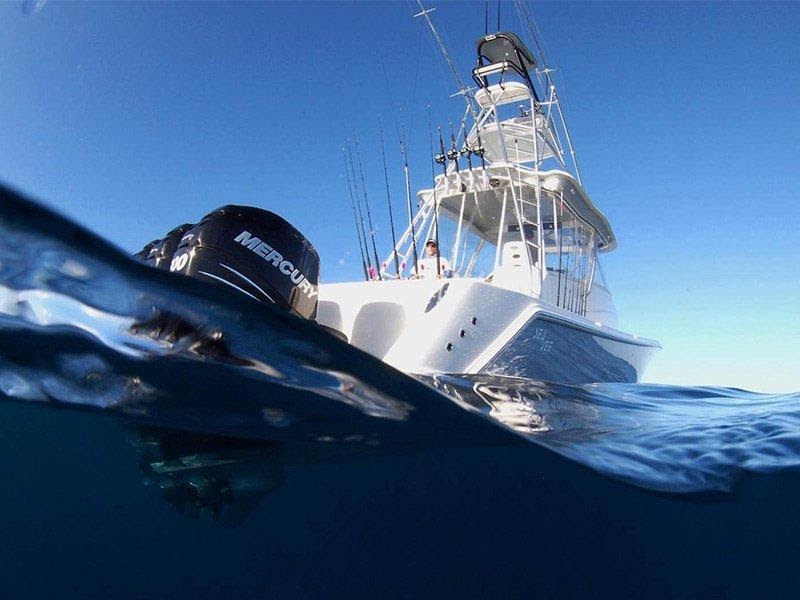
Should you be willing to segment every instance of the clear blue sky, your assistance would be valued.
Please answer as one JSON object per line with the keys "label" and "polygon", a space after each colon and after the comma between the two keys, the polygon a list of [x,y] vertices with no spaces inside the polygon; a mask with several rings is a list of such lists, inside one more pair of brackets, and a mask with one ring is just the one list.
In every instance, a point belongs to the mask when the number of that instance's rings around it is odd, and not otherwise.
{"label": "clear blue sky", "polygon": [[[456,88],[410,3],[63,3],[0,2],[0,179],[36,197],[131,252],[170,228],[226,203],[252,204],[277,211],[304,231],[321,252],[325,281],[358,278],[357,250],[343,172],[340,146],[359,130],[373,211],[386,249],[389,240],[377,133],[379,114],[385,121],[396,216],[402,218],[402,180],[395,122],[401,105],[410,129],[413,188],[430,185],[426,105],[430,105],[435,125],[460,118],[462,104],[447,97]],[[652,366],[647,380],[667,383],[719,385],[778,391],[800,390],[800,169],[800,3],[542,3],[532,5],[558,74],[587,190],[610,219],[621,244],[604,262],[624,329],[660,340],[665,347]],[[484,32],[484,3],[429,2],[464,80],[474,62],[474,40]],[[501,3],[501,28],[519,29],[513,3]]]}

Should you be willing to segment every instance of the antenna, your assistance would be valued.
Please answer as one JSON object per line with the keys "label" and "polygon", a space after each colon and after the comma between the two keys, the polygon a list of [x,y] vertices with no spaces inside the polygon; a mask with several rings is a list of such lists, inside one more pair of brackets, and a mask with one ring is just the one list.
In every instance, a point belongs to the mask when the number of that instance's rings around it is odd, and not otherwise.
{"label": "antenna", "polygon": [[465,87],[458,73],[458,71],[443,41],[432,22],[429,13],[434,12],[436,8],[425,9],[421,0],[416,0],[421,11],[413,16],[416,18],[422,16],[425,20],[447,63],[455,79],[458,86],[458,94],[464,95],[465,100],[471,112],[475,115],[471,100],[471,96],[468,92],[468,88]]}

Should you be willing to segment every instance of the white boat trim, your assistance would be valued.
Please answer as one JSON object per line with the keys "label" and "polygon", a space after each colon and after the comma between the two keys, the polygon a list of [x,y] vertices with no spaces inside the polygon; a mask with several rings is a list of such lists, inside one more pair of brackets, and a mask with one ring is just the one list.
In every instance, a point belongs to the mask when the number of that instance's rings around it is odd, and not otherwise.
{"label": "white boat trim", "polygon": [[259,286],[249,278],[244,275],[238,271],[229,266],[225,264],[220,262],[219,265],[224,268],[238,276],[260,291],[261,293],[274,303],[273,298]]}
{"label": "white boat trim", "polygon": [[231,287],[243,293],[257,301],[260,301],[254,295],[238,286],[229,281],[214,274],[201,270],[197,272],[213,279]]}

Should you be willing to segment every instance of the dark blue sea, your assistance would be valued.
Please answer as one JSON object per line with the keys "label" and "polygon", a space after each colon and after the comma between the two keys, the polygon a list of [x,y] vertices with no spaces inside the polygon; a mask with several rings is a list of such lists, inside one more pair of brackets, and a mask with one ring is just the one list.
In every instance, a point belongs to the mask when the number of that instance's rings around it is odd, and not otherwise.
{"label": "dark blue sea", "polygon": [[795,597],[800,589],[800,395],[763,395],[733,389],[609,384],[570,386],[514,378],[446,375],[422,379],[408,377],[301,320],[191,279],[146,268],[88,231],[6,190],[0,197],[0,598],[419,598],[625,598],[629,597],[708,598]]}

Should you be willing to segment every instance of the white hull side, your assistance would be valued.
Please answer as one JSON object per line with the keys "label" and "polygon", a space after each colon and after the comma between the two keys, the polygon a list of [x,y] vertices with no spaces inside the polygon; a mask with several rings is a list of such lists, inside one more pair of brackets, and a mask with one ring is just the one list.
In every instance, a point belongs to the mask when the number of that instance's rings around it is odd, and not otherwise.
{"label": "white hull side", "polygon": [[[473,279],[421,279],[413,280],[346,283],[321,285],[319,289],[320,301],[317,320],[322,324],[342,331],[354,345],[404,372],[420,374],[447,373],[478,373],[489,368],[491,372],[530,377],[557,372],[544,364],[557,358],[562,364],[559,381],[577,381],[564,367],[564,344],[553,347],[562,339],[584,363],[593,360],[594,354],[610,353],[631,366],[634,381],[639,379],[657,344],[604,326],[543,301]],[[551,341],[542,345],[536,337],[541,326],[531,327],[546,317]],[[607,370],[599,369],[594,380],[631,380],[631,376],[618,376]],[[509,357],[511,372],[497,361],[504,356]],[[591,357],[584,356],[589,346],[594,349]],[[592,377],[590,370],[583,372],[582,378]]]}

